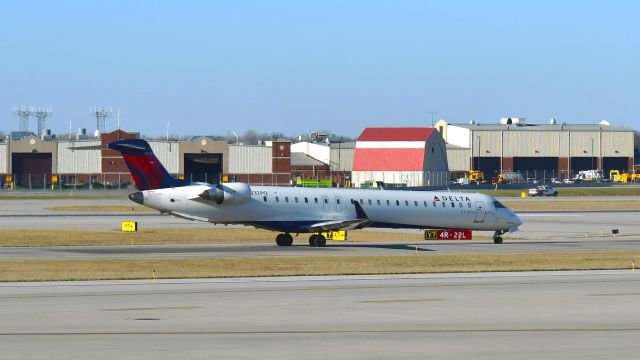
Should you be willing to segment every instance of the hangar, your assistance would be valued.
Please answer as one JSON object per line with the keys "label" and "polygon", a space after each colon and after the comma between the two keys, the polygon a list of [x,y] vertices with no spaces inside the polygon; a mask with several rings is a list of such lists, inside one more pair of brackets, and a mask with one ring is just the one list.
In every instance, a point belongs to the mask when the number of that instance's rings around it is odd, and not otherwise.
{"label": "hangar", "polygon": [[489,178],[506,171],[519,171],[528,177],[537,178],[547,177],[570,178],[580,170],[602,170],[607,177],[609,170],[616,169],[624,172],[633,170],[634,156],[634,133],[632,129],[612,126],[606,121],[596,124],[573,124],[559,123],[553,119],[547,124],[528,124],[525,118],[502,118],[498,124],[483,124],[472,122],[465,124],[450,124],[443,120],[437,122],[436,127],[448,144],[447,151],[450,169],[460,171],[479,170],[484,172]]}
{"label": "hangar", "polygon": [[387,183],[408,186],[437,186],[449,184],[449,177],[447,161],[446,145],[439,132],[431,128],[366,128],[357,139],[355,149],[352,173],[353,185],[357,187],[364,183],[371,181],[383,181]]}

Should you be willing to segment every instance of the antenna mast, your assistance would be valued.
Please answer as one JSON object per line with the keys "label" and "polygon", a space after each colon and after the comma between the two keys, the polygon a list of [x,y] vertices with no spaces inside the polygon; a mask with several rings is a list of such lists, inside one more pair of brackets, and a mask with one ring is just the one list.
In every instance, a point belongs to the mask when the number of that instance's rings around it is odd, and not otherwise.
{"label": "antenna mast", "polygon": [[106,124],[106,118],[111,116],[112,112],[112,108],[103,107],[99,107],[89,108],[90,115],[96,118],[96,126],[97,132],[101,134],[105,132]]}
{"label": "antenna mast", "polygon": [[29,130],[29,117],[32,113],[33,108],[22,105],[20,106],[13,106],[12,110],[15,115],[19,118],[19,130],[22,132],[28,132]]}
{"label": "antenna mast", "polygon": [[35,107],[32,108],[32,115],[33,115],[37,118],[38,124],[38,136],[41,136],[45,134],[46,128],[46,119],[52,115],[52,108],[42,107],[38,106],[37,108]]}

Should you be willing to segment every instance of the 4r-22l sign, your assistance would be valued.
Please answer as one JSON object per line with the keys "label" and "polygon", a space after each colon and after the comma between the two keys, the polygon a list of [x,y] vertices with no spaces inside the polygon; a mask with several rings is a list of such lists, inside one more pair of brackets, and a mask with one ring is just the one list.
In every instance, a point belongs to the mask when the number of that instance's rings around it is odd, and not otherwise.
{"label": "4r-22l sign", "polygon": [[472,230],[425,230],[425,240],[472,240]]}

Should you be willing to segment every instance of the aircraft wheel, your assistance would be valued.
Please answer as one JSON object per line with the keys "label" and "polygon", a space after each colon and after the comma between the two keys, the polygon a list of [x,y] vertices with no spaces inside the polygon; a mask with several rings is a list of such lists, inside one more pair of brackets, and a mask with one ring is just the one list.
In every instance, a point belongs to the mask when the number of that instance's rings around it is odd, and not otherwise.
{"label": "aircraft wheel", "polygon": [[326,246],[326,238],[322,235],[316,235],[316,240],[315,242],[317,247],[322,247]]}
{"label": "aircraft wheel", "polygon": [[284,244],[284,246],[291,246],[293,243],[293,236],[288,233],[286,233],[285,236],[286,240]]}
{"label": "aircraft wheel", "polygon": [[288,246],[292,245],[293,239],[291,235],[290,234],[286,234],[280,233],[282,234],[278,234],[276,238],[276,242],[278,246]]}
{"label": "aircraft wheel", "polygon": [[315,247],[316,245],[317,247],[316,242],[317,235],[314,234],[310,236],[309,241],[309,245]]}
{"label": "aircraft wheel", "polygon": [[503,240],[501,236],[496,236],[498,237],[494,237],[494,243],[497,244],[502,244]]}

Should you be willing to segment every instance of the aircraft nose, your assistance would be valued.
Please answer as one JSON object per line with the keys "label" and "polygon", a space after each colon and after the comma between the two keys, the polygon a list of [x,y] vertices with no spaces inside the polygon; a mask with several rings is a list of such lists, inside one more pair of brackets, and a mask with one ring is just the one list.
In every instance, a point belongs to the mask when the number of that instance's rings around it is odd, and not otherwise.
{"label": "aircraft nose", "polygon": [[516,226],[518,226],[522,225],[522,221],[519,216],[514,213],[512,213],[511,216],[513,220],[516,224]]}
{"label": "aircraft nose", "polygon": [[141,205],[143,205],[144,200],[144,196],[142,192],[140,192],[130,193],[129,198],[130,200]]}

